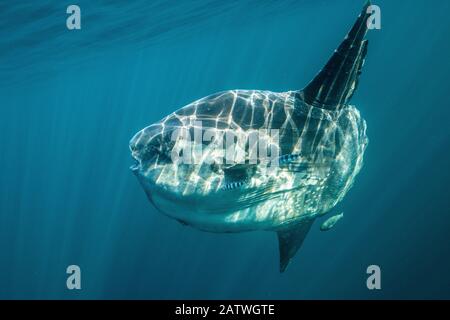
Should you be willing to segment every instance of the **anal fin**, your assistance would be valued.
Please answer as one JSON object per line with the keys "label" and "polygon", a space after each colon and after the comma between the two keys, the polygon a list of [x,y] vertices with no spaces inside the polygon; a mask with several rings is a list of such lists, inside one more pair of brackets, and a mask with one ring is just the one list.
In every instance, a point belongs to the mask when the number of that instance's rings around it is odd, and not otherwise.
{"label": "anal fin", "polygon": [[298,224],[291,226],[285,228],[277,231],[278,238],[279,242],[280,262],[280,272],[283,273],[291,260],[295,255],[300,248],[313,223],[314,223],[314,219],[310,219],[302,222]]}

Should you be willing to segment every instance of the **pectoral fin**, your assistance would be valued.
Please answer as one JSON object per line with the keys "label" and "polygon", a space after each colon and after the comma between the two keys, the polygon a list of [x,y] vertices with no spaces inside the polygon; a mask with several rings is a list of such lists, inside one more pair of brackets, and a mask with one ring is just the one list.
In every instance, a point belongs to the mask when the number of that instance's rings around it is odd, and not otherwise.
{"label": "pectoral fin", "polygon": [[302,222],[293,226],[286,227],[285,229],[278,230],[277,233],[279,242],[280,262],[280,273],[284,272],[289,263],[301,246],[313,223],[315,219],[310,219]]}
{"label": "pectoral fin", "polygon": [[235,165],[227,168],[223,168],[224,176],[224,184],[222,188],[226,190],[233,190],[241,187],[248,182],[249,177],[253,174],[256,169],[256,165],[247,165]]}

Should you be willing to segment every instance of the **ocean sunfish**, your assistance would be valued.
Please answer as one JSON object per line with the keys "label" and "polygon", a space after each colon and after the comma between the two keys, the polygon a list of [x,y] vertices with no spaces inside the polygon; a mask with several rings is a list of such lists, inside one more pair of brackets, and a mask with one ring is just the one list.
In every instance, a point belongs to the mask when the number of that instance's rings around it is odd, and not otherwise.
{"label": "ocean sunfish", "polygon": [[363,157],[368,141],[366,134],[366,123],[355,106],[349,104],[356,89],[367,51],[368,41],[364,39],[368,29],[367,22],[369,16],[367,3],[353,27],[325,66],[307,86],[301,90],[280,93],[255,90],[233,90],[217,93],[193,102],[138,132],[131,140],[129,145],[135,163],[131,168],[141,184],[150,202],[162,213],[182,223],[204,231],[221,233],[262,230],[273,231],[278,234],[280,257],[280,271],[283,272],[302,244],[315,219],[327,213],[341,201],[352,185],[363,164]]}

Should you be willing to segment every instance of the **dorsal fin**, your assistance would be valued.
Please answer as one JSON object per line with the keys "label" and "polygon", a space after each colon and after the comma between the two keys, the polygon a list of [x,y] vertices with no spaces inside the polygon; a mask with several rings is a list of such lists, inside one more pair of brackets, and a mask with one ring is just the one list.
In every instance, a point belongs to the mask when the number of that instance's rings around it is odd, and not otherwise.
{"label": "dorsal fin", "polygon": [[313,223],[315,219],[309,219],[311,220],[306,220],[296,225],[287,227],[277,231],[278,238],[279,242],[280,262],[280,273],[284,272],[289,263],[301,246]]}
{"label": "dorsal fin", "polygon": [[322,70],[317,75],[304,89],[299,92],[301,98],[307,103],[323,109],[336,110],[347,104],[353,95],[357,87],[358,81],[367,51],[368,41],[364,39],[368,29],[367,21],[371,14],[368,11],[370,4],[368,0],[356,22],[348,34]]}

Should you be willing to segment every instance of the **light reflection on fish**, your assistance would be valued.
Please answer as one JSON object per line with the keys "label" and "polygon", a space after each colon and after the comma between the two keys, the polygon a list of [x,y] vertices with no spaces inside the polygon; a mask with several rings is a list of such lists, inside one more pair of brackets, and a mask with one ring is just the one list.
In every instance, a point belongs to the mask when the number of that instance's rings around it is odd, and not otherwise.
{"label": "light reflection on fish", "polygon": [[[138,132],[130,142],[130,148],[136,163],[132,169],[142,185],[149,199],[160,211],[184,224],[209,232],[240,232],[258,230],[276,231],[279,239],[281,273],[285,270],[289,262],[298,250],[315,219],[329,212],[346,194],[363,164],[363,156],[368,140],[366,136],[366,124],[357,109],[349,103],[355,91],[367,51],[368,42],[364,38],[367,32],[368,2],[350,32],[325,66],[303,90],[279,93],[253,90],[234,90],[217,93],[194,102],[169,115],[162,120]],[[244,150],[244,163],[232,165],[226,163],[213,146],[216,138],[231,131],[247,138],[256,132],[269,132],[274,129],[278,130],[278,166],[268,170],[268,164],[250,163],[248,150]],[[209,142],[201,141],[202,158],[194,163],[174,163],[172,153],[183,142],[173,139],[173,133],[181,128],[190,131],[200,129],[202,133],[212,129],[215,134]],[[271,137],[267,135],[260,138],[270,141]]]}

